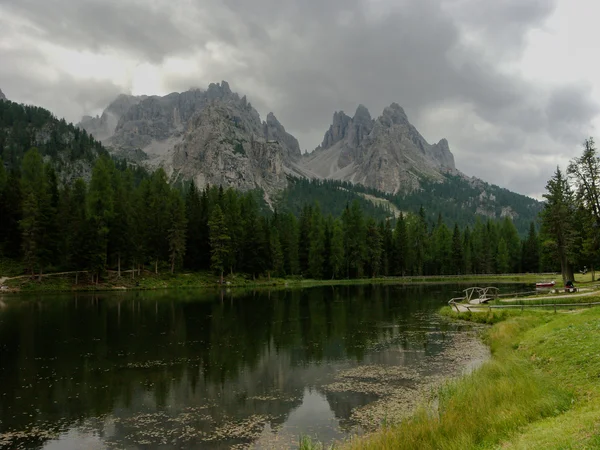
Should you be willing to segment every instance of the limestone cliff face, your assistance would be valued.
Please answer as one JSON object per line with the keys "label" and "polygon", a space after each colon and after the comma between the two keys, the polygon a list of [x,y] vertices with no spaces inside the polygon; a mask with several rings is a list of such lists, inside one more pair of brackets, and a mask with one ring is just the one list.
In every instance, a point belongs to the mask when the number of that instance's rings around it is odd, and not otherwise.
{"label": "limestone cliff face", "polygon": [[2,91],[1,89],[0,92],[0,101],[7,100],[6,96],[5,95]]}
{"label": "limestone cliff face", "polygon": [[385,108],[380,118],[372,120],[368,110],[361,104],[352,118],[341,112],[335,112],[332,125],[326,133],[322,144],[313,153],[304,158],[299,164],[305,171],[321,178],[342,180],[357,183],[383,191],[392,193],[412,190],[418,187],[420,177],[440,179],[443,172],[456,172],[453,156],[445,139],[431,146],[410,123],[403,109],[396,102]]}
{"label": "limestone cliff face", "polygon": [[267,141],[262,135],[263,126],[255,110],[244,101],[227,103],[213,102],[207,105],[190,119],[184,132],[182,141],[175,146],[172,163],[172,170],[175,178],[183,177],[194,180],[199,187],[207,184],[229,186],[244,190],[262,188],[269,192],[285,188],[286,182],[283,165],[284,150],[281,144],[275,141]]}
{"label": "limestone cliff face", "polygon": [[[287,132],[272,113],[267,116],[266,122],[261,123],[259,114],[246,99],[231,91],[228,82],[210,84],[206,90],[194,89],[180,93],[172,93],[163,97],[158,96],[140,97],[121,96],[110,105],[100,118],[86,118],[79,126],[94,133],[113,153],[144,164],[151,168],[162,167],[171,175],[195,180],[200,188],[208,183],[235,187],[243,190],[261,188],[268,192],[283,188],[286,180],[282,165],[284,160],[300,159],[301,154],[297,140]],[[118,118],[115,124],[104,118]]]}
{"label": "limestone cliff face", "polygon": [[410,123],[403,109],[396,102],[385,108],[381,116],[374,120],[365,106],[359,105],[352,118],[341,111],[334,114],[332,124],[324,135],[323,142],[312,154],[303,157],[297,139],[288,132],[271,112],[262,123],[258,113],[246,99],[231,91],[227,82],[209,84],[207,90],[197,89],[162,96],[137,97],[122,95],[113,101],[99,118],[85,117],[79,125],[101,141],[114,153],[146,165],[151,168],[162,167],[172,176],[195,179],[199,187],[209,183],[245,189],[262,188],[269,193],[286,186],[286,175],[342,180],[361,184],[387,192],[395,192],[417,188],[422,177],[441,179],[444,172],[456,172],[453,156],[445,139],[431,146]]}
{"label": "limestone cliff face", "polygon": [[266,120],[263,124],[263,136],[268,142],[277,141],[284,149],[284,156],[286,160],[298,160],[301,156],[301,150],[297,139],[286,131],[282,124],[277,119],[271,111],[267,116]]}

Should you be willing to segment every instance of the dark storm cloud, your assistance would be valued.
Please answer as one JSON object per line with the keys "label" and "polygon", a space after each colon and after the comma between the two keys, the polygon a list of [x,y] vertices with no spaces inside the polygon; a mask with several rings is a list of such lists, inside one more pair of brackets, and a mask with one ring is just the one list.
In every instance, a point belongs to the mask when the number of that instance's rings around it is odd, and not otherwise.
{"label": "dark storm cloud", "polygon": [[[533,184],[519,179],[529,172],[542,171],[541,178],[549,176],[557,162],[553,156],[562,145],[567,155],[584,137],[599,107],[590,100],[591,88],[565,84],[550,90],[502,70],[502,63],[520,57],[528,30],[542,26],[555,7],[553,0],[508,0],[497,2],[474,0],[230,0],[138,1],[0,0],[0,27],[3,10],[26,21],[36,35],[55,44],[94,51],[109,49],[157,64],[172,55],[199,59],[203,74],[193,75],[174,74],[162,81],[169,90],[181,90],[225,79],[264,113],[273,110],[284,125],[300,139],[301,147],[311,149],[319,143],[335,109],[352,114],[359,103],[365,104],[376,118],[391,101],[403,105],[410,118],[430,142],[447,136],[461,170],[527,192],[540,192],[539,179]],[[109,84],[91,89],[78,88],[82,94],[101,100],[114,88]],[[42,98],[77,98],[66,83],[64,92],[57,88]],[[431,119],[440,107],[453,111],[441,122]],[[21,58],[18,64],[36,64],[35,58]],[[210,53],[216,44],[228,57]],[[0,46],[0,59],[7,57]],[[38,76],[34,85],[44,85]]]}
{"label": "dark storm cloud", "polygon": [[0,0],[0,7],[9,13],[29,21],[36,31],[39,38],[74,49],[81,50],[101,51],[107,49],[116,49],[131,53],[153,62],[160,62],[165,56],[186,48],[190,42],[189,37],[175,23],[171,21],[177,2],[154,4],[150,2],[121,1],[117,0],[55,0],[51,1],[37,0]]}

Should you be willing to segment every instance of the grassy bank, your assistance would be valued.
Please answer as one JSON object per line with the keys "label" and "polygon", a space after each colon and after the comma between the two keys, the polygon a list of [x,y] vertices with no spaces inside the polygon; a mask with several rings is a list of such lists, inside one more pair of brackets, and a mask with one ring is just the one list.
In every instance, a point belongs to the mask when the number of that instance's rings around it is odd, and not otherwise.
{"label": "grassy bank", "polygon": [[[121,277],[117,276],[116,272],[111,272],[102,277],[99,284],[92,283],[89,275],[85,272],[80,272],[76,278],[75,273],[55,276],[51,274],[44,275],[40,281],[37,277],[18,276],[13,271],[0,273],[0,277],[5,276],[9,277],[3,284],[15,291],[39,292],[114,290],[207,288],[219,287],[217,276],[210,272],[175,273],[163,272],[156,274],[150,271],[143,271],[133,279],[130,273],[123,273]],[[510,275],[491,275],[396,277],[326,280],[304,279],[300,277],[280,278],[261,277],[254,279],[250,276],[238,274],[225,276],[226,287],[242,287],[246,288],[261,287],[307,287],[327,285],[390,284],[449,283],[470,283],[477,285],[495,283],[534,283],[541,276],[534,274]]]}
{"label": "grassy bank", "polygon": [[[501,311],[464,315],[460,317],[481,322],[496,323],[488,332],[486,338],[492,350],[493,358],[472,374],[449,384],[439,393],[439,408],[435,412],[424,408],[408,421],[387,427],[370,436],[347,442],[346,447],[352,449],[456,449],[479,448],[524,449],[571,449],[600,448],[600,307],[568,313]],[[446,309],[444,314],[455,315],[450,310]]]}

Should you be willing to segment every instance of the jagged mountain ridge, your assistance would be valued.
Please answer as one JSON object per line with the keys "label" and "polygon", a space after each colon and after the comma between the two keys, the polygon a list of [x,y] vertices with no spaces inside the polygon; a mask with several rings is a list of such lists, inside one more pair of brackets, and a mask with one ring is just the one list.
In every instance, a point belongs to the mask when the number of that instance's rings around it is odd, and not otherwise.
{"label": "jagged mountain ridge", "polygon": [[[108,127],[98,128],[89,119],[81,122],[80,126],[99,138],[115,154],[135,160],[153,168],[161,166],[175,179],[182,177],[195,180],[199,187],[208,184],[222,184],[244,190],[260,188],[270,193],[285,186],[286,178],[283,162],[299,159],[301,154],[298,142],[281,124],[271,112],[263,123],[258,113],[246,99],[232,92],[227,82],[209,84],[208,90],[194,89],[180,93],[172,93],[165,96],[129,97],[129,102],[121,101],[118,106],[128,106],[115,112],[114,101],[101,117],[119,117],[113,131]],[[109,131],[109,135],[100,135],[105,130]]]}
{"label": "jagged mountain ridge", "polygon": [[[271,192],[287,184],[285,175],[347,181],[390,193],[417,189],[422,178],[443,181],[442,173],[457,173],[453,156],[445,139],[431,146],[409,121],[404,111],[396,102],[385,108],[380,117],[373,119],[366,106],[360,105],[352,118],[341,111],[336,112],[321,145],[311,154],[303,157],[297,139],[288,132],[271,111],[262,123],[259,114],[246,99],[231,91],[228,82],[211,83],[206,90],[196,89],[164,96],[120,96],[111,103],[100,117],[84,117],[79,125],[105,144],[116,155],[140,162],[152,168],[162,166],[169,174],[194,179],[200,186],[209,183],[221,183],[243,189],[261,188]],[[220,135],[222,139],[214,139],[214,135]]]}
{"label": "jagged mountain ridge", "polygon": [[359,105],[354,116],[350,117],[342,111],[334,113],[332,125],[325,134],[322,144],[301,162],[304,171],[322,179],[331,179],[356,183],[388,193],[412,190],[418,188],[423,177],[443,181],[442,173],[457,173],[453,156],[445,139],[431,146],[409,121],[403,109],[396,102],[385,108],[381,116],[374,121],[366,107]]}
{"label": "jagged mountain ridge", "polygon": [[[270,112],[262,122],[258,113],[246,99],[231,91],[227,82],[209,84],[207,90],[197,89],[167,95],[142,97],[120,96],[95,120],[86,119],[79,124],[101,140],[113,153],[139,162],[151,168],[162,166],[174,180],[193,179],[197,185],[219,184],[244,190],[259,188],[265,191],[267,200],[290,184],[289,177],[341,181],[364,186],[382,195],[401,195],[431,188],[432,183],[448,183],[448,175],[457,177],[465,186],[473,184],[476,179],[467,177],[456,168],[454,158],[445,139],[430,145],[408,119],[404,110],[396,102],[385,108],[379,117],[373,118],[365,106],[359,105],[353,118],[341,111],[334,112],[332,124],[325,133],[322,143],[312,153],[302,156],[298,142]],[[476,213],[485,217],[517,216],[510,206],[478,194],[467,204],[453,206],[471,212],[474,204]]]}
{"label": "jagged mountain ridge", "polygon": [[4,93],[3,93],[1,89],[0,90],[0,101],[5,100],[7,100],[7,98]]}

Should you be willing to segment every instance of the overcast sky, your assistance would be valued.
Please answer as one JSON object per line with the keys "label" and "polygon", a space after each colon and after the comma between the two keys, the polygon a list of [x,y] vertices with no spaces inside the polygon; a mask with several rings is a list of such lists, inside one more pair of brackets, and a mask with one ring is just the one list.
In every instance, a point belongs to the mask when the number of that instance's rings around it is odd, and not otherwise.
{"label": "overcast sky", "polygon": [[272,110],[285,127],[299,139],[301,148],[311,150],[320,143],[336,109],[352,115],[359,102],[367,106],[375,118],[393,101],[403,106],[412,122],[430,143],[447,137],[459,170],[522,193],[539,197],[554,168],[580,153],[583,139],[596,134],[595,124],[600,124],[600,63],[596,62],[600,48],[596,21],[600,14],[600,2],[587,0],[79,0],[0,0],[0,87],[9,99],[45,107],[75,123],[84,114],[98,114],[119,93],[162,95],[227,79],[234,91],[246,95],[264,117]]}

